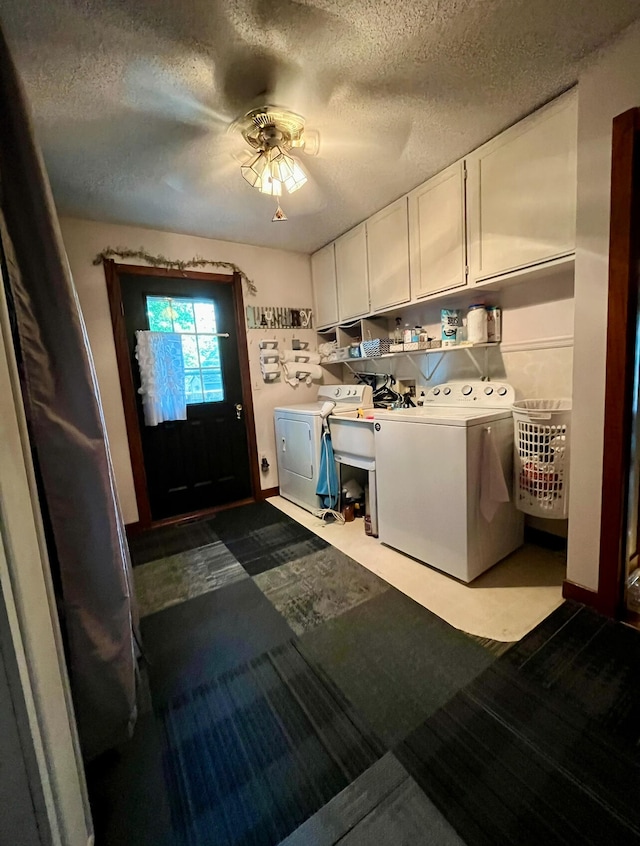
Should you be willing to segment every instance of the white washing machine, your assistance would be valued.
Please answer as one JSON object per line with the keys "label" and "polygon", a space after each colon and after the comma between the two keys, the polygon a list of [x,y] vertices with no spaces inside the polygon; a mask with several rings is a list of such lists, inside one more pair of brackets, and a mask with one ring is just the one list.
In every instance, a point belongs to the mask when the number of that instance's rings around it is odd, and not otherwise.
{"label": "white washing machine", "polygon": [[[434,386],[428,393],[423,407],[374,412],[379,534],[380,541],[465,582],[469,582],[520,546],[523,541],[523,519],[513,503],[513,424],[511,406],[515,399],[513,388],[505,383],[484,382],[452,383]],[[481,513],[481,469],[488,438],[492,438],[511,501],[498,504],[489,523]],[[498,470],[494,452],[493,470]]]}
{"label": "white washing machine", "polygon": [[353,385],[329,385],[320,387],[315,402],[274,408],[274,418],[280,495],[300,506],[313,512],[322,507],[316,493],[321,453],[322,422],[327,413],[334,414],[352,413],[359,408],[370,409],[373,405],[371,386]]}

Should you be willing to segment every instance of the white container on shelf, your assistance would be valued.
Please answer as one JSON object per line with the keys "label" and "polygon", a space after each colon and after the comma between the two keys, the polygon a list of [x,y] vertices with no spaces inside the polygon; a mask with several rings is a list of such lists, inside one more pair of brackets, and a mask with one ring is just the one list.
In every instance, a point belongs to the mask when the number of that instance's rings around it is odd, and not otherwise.
{"label": "white container on shelf", "polygon": [[489,343],[497,343],[501,341],[501,309],[497,306],[488,306],[486,310],[487,314],[487,339]]}
{"label": "white container on shelf", "polygon": [[487,343],[488,339],[488,330],[487,311],[484,304],[474,304],[469,307],[467,317],[467,341],[473,344],[480,344]]}

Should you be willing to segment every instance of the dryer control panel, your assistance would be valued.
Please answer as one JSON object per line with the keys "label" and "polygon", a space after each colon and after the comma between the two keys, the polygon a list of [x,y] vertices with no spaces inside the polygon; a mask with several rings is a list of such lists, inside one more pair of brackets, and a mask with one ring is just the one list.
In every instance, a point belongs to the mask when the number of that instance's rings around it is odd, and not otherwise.
{"label": "dryer control panel", "polygon": [[507,383],[484,381],[471,381],[467,382],[449,382],[435,386],[429,390],[424,399],[424,406],[436,405],[441,406],[475,406],[485,408],[509,408],[514,402],[516,398],[514,388]]}
{"label": "dryer control panel", "polygon": [[372,389],[370,386],[360,385],[328,385],[319,387],[317,398],[318,402],[330,401],[336,403],[336,405],[346,405],[357,408],[369,408],[373,406]]}

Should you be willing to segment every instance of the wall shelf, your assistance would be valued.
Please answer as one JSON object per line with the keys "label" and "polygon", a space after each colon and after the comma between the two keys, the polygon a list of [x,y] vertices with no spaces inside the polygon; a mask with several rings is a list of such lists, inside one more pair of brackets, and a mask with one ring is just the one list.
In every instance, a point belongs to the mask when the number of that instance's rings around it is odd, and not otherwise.
{"label": "wall shelf", "polygon": [[[415,370],[428,382],[432,379],[446,355],[456,352],[464,352],[473,364],[480,378],[485,379],[488,375],[488,349],[500,349],[500,343],[488,343],[475,345],[465,345],[389,353],[373,357],[351,358],[338,361],[321,362],[321,366],[345,365],[352,373],[361,372],[363,363],[394,359],[406,359]],[[426,371],[417,363],[416,358],[426,356]],[[432,367],[429,367],[429,359],[432,355],[437,357]],[[482,364],[477,360],[482,356]]]}

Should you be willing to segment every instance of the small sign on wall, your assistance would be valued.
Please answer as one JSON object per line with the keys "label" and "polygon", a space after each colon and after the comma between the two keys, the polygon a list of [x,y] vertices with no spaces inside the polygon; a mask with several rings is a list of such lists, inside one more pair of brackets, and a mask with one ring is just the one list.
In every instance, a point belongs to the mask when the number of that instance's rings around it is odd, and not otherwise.
{"label": "small sign on wall", "polygon": [[247,324],[248,329],[291,329],[295,328],[312,329],[312,308],[294,308],[259,306],[246,306]]}

